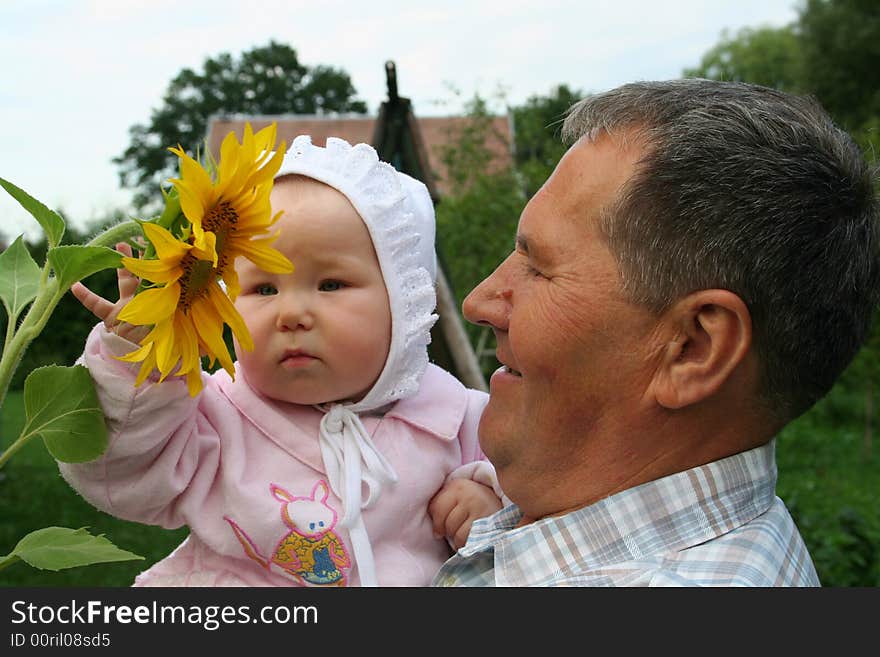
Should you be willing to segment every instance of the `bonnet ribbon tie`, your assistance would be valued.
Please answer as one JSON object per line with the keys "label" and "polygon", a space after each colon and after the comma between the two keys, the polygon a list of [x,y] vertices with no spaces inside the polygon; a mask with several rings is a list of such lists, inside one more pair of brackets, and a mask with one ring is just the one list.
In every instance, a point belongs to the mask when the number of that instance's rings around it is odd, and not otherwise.
{"label": "bonnet ribbon tie", "polygon": [[[361,509],[367,509],[377,501],[384,485],[397,482],[398,477],[392,466],[374,445],[366,429],[357,414],[340,404],[333,404],[321,419],[319,434],[319,445],[331,488],[344,505],[343,517],[340,524],[349,531],[362,586],[377,586],[375,567],[372,550],[361,513]],[[367,498],[363,500],[363,483],[367,488]]]}

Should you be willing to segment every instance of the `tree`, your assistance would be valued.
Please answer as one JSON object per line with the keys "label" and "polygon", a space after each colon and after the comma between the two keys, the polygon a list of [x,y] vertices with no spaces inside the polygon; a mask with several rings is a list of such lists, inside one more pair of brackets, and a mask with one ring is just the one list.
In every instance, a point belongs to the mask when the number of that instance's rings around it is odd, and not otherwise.
{"label": "tree", "polygon": [[809,92],[813,92],[839,123],[862,141],[863,145],[873,144],[874,150],[880,146],[877,130],[880,125],[880,15],[876,0],[808,0],[801,11],[798,22]]}
{"label": "tree", "polygon": [[153,111],[148,125],[136,124],[130,128],[130,144],[122,154],[112,161],[120,167],[120,181],[123,187],[135,188],[134,206],[143,211],[156,202],[160,185],[176,172],[177,157],[167,151],[167,147],[179,144],[190,153],[201,145],[206,136],[209,117],[217,113],[270,114],[319,114],[339,112],[365,113],[367,109],[364,102],[355,98],[356,92],[347,73],[327,66],[306,67],[299,62],[296,51],[287,45],[271,41],[269,45],[244,52],[238,59],[227,53],[206,59],[200,72],[185,67],[169,84],[160,107]]}
{"label": "tree", "polygon": [[566,150],[560,135],[561,127],[566,113],[571,106],[583,97],[582,92],[570,88],[563,84],[553,88],[548,96],[532,95],[524,105],[510,109],[513,116],[515,139],[515,162],[523,178],[526,194],[530,197],[547,179]]}
{"label": "tree", "polygon": [[880,19],[875,0],[806,0],[799,9],[797,21],[782,28],[744,28],[732,36],[725,31],[719,44],[704,55],[699,66],[684,71],[685,76],[750,82],[787,91],[814,95],[841,126],[850,132],[873,160],[880,145]]}
{"label": "tree", "polygon": [[804,58],[801,41],[794,26],[790,25],[782,28],[743,28],[733,35],[726,30],[722,32],[721,42],[706,53],[697,67],[684,70],[684,77],[698,77],[718,80],[741,81],[796,92],[804,86]]}

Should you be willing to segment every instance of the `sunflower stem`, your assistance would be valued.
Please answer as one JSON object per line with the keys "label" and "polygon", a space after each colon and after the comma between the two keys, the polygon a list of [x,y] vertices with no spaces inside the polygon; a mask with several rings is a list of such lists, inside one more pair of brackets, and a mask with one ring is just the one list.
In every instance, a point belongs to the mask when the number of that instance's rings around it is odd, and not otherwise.
{"label": "sunflower stem", "polygon": [[113,226],[100,233],[87,243],[87,246],[103,246],[113,248],[118,242],[126,242],[132,238],[143,234],[140,224],[134,220],[128,220]]}
{"label": "sunflower stem", "polygon": [[16,441],[0,454],[0,469],[2,469],[6,462],[28,442],[38,434],[31,432],[27,434],[22,433],[16,440]]}
{"label": "sunflower stem", "polygon": [[6,333],[4,342],[3,353],[7,351],[12,340],[14,336],[15,329],[15,325],[17,321],[17,317],[8,316],[7,320]]}
{"label": "sunflower stem", "polygon": [[22,560],[16,555],[7,555],[0,560],[0,571],[11,565]]}
{"label": "sunflower stem", "polygon": [[1,408],[13,376],[28,346],[40,334],[58,303],[66,290],[60,290],[56,279],[51,278],[46,282],[41,284],[36,298],[28,310],[22,323],[14,333],[11,340],[6,344],[0,360],[0,406]]}

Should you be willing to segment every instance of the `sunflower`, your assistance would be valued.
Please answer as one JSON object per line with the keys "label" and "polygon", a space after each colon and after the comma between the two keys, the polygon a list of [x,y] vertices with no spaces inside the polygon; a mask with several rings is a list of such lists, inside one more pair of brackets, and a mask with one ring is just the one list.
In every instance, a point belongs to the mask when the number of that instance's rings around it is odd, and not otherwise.
{"label": "sunflower", "polygon": [[[142,362],[135,385],[140,385],[154,369],[158,369],[162,381],[180,364],[174,376],[186,376],[189,392],[194,397],[201,389],[200,354],[204,353],[234,377],[234,366],[223,337],[223,324],[228,325],[244,350],[253,350],[253,343],[247,327],[232,303],[240,289],[233,263],[241,255],[264,270],[275,273],[291,273],[294,267],[287,258],[270,246],[277,236],[267,232],[281,214],[272,215],[269,198],[274,178],[284,156],[284,144],[275,152],[276,127],[274,123],[255,134],[247,123],[241,144],[231,131],[222,142],[220,159],[213,178],[203,166],[178,147],[169,149],[180,158],[180,178],[171,179],[188,226],[179,237],[157,223],[145,222],[142,229],[157,254],[154,259],[122,258],[126,270],[154,284],[140,291],[119,313],[118,319],[135,325],[151,325],[152,329],[140,342],[140,348],[122,357],[127,362]],[[226,292],[220,287],[221,280],[225,283]]]}

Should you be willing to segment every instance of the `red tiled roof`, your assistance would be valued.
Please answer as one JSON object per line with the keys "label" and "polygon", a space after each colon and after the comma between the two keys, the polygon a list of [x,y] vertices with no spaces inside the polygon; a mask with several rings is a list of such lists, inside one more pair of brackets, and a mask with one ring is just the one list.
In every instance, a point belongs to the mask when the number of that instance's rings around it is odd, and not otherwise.
{"label": "red tiled roof", "polygon": [[[372,143],[376,117],[360,115],[347,115],[332,117],[288,115],[280,116],[249,116],[236,115],[211,118],[208,130],[208,148],[217,158],[223,137],[230,131],[234,131],[241,138],[244,122],[249,121],[255,131],[275,121],[278,125],[278,140],[290,144],[295,137],[303,134],[311,136],[314,144],[324,146],[328,137],[339,137],[351,143]],[[441,195],[448,192],[445,167],[441,161],[440,152],[442,146],[456,139],[470,119],[466,117],[425,117],[416,119],[426,150],[437,188]],[[493,120],[492,130],[487,145],[495,155],[493,167],[501,168],[512,163],[511,145],[513,141],[508,116],[495,116]]]}

